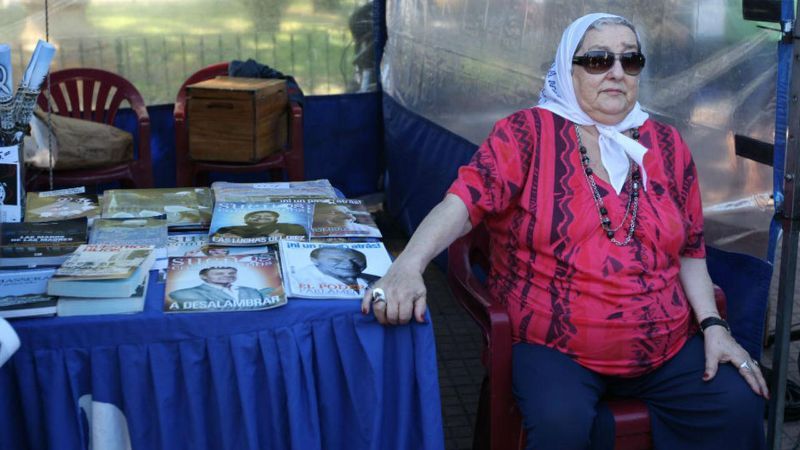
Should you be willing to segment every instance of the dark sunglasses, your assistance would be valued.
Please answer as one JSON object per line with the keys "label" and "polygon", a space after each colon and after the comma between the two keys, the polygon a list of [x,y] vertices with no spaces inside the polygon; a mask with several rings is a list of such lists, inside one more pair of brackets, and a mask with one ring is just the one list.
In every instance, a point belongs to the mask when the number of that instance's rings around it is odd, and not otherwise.
{"label": "dark sunglasses", "polygon": [[640,52],[615,53],[607,51],[588,51],[584,55],[573,57],[573,64],[580,65],[590,74],[601,74],[609,71],[612,67],[616,59],[619,59],[624,72],[629,75],[634,76],[639,74],[645,66],[645,56]]}

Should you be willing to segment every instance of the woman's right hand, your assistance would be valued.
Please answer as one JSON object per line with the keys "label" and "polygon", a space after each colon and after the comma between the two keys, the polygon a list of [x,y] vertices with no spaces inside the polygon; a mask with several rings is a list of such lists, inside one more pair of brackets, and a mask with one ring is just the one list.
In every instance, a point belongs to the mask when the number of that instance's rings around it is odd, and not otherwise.
{"label": "woman's right hand", "polygon": [[[362,300],[361,309],[363,314],[369,314],[371,308],[379,323],[396,325],[408,323],[412,316],[420,323],[425,323],[426,301],[426,289],[422,275],[429,262],[451,244],[454,240],[468,232],[471,228],[466,205],[459,197],[453,194],[447,194],[443,200],[430,211],[417,228],[403,251],[397,258],[384,276],[367,289]],[[382,292],[382,296],[376,294]]]}
{"label": "woman's right hand", "polygon": [[[409,264],[404,263],[402,254],[390,267],[386,274],[369,288],[362,299],[361,309],[363,314],[369,314],[371,308],[378,322],[385,325],[390,324],[395,325],[408,323],[413,315],[417,322],[425,323],[426,299],[426,289],[422,275],[421,270]],[[380,295],[372,296],[379,288],[383,293],[383,300],[379,300]]]}

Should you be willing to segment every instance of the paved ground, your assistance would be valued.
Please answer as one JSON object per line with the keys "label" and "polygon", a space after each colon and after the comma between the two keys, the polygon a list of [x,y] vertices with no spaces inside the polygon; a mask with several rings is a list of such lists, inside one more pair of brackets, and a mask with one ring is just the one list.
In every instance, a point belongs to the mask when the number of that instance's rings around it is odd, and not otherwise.
{"label": "paved ground", "polygon": [[[446,449],[451,450],[472,449],[472,438],[480,386],[484,372],[480,361],[481,339],[480,331],[470,318],[456,303],[451,296],[444,273],[432,264],[424,274],[428,293],[428,300],[436,336],[440,388]],[[376,219],[384,234],[384,241],[391,253],[398,254],[404,246],[407,238],[384,212],[377,211]],[[785,422],[783,430],[782,450],[800,450],[800,421]],[[789,378],[800,385],[797,363],[800,346],[800,341],[791,345]],[[768,365],[772,349],[764,350],[764,362]],[[795,311],[795,323],[800,323],[800,311]],[[800,397],[795,401],[800,402]]]}

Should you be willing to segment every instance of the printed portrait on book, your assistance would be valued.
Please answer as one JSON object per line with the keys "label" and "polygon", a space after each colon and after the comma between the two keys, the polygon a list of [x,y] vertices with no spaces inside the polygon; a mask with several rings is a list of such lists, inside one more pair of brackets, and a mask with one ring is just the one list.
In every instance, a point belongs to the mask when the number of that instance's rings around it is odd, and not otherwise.
{"label": "printed portrait on book", "polygon": [[171,258],[167,281],[164,311],[174,312],[183,311],[226,311],[262,309],[279,305],[286,302],[276,258],[271,255],[253,255],[251,256],[185,257]]}
{"label": "printed portrait on book", "polygon": [[380,278],[380,276],[366,273],[367,261],[366,255],[358,250],[342,247],[324,246],[312,250],[309,254],[309,265],[297,271],[293,276],[295,282],[301,287],[306,286],[310,289],[329,289],[333,291],[350,291],[354,294],[362,295],[365,289]]}
{"label": "printed portrait on book", "polygon": [[215,206],[209,233],[211,244],[231,246],[241,245],[245,246],[260,245],[284,239],[303,241],[307,240],[312,206],[306,203],[283,202],[261,203],[229,203],[221,202]]}

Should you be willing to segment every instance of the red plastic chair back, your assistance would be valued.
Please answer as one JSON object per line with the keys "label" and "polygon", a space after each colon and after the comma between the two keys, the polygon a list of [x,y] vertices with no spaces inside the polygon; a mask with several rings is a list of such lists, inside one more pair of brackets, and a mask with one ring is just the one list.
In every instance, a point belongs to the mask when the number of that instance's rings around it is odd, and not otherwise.
{"label": "red plastic chair back", "polygon": [[228,62],[222,62],[202,68],[187,78],[180,88],[176,98],[174,109],[176,153],[176,176],[178,186],[200,186],[209,184],[208,174],[212,172],[229,173],[249,173],[268,172],[281,182],[284,170],[290,182],[304,180],[303,127],[303,111],[301,106],[294,102],[290,102],[288,138],[288,146],[284,151],[274,153],[257,162],[245,164],[196,161],[191,159],[188,146],[188,133],[186,111],[186,87],[197,82],[228,74]]}
{"label": "red plastic chair back", "polygon": [[[512,393],[512,380],[511,361],[512,347],[510,322],[505,306],[491,297],[485,287],[483,277],[489,274],[490,252],[490,238],[487,228],[482,224],[450,245],[448,252],[448,283],[456,300],[470,315],[482,331],[485,345],[483,350],[482,361],[488,372],[482,386],[476,425],[474,448],[509,449],[521,449],[525,447],[525,435],[521,420],[521,416]],[[649,414],[645,404],[639,400],[615,398],[604,399],[615,418],[615,450],[646,450],[652,448]],[[715,285],[715,299],[720,313],[725,317],[726,307],[724,293]]]}
{"label": "red plastic chair back", "polygon": [[[50,102],[46,91],[42,91],[37,100],[38,105],[45,111],[51,110],[53,114],[112,125],[120,107],[126,102],[137,116],[138,148],[137,156],[134,161],[90,169],[54,171],[54,184],[61,186],[88,185],[117,181],[121,181],[124,187],[148,188],[153,186],[150,145],[150,121],[144,100],[134,85],[120,75],[100,69],[84,68],[73,68],[53,72],[50,76]],[[46,185],[47,177],[40,176],[28,180],[29,189]]]}

